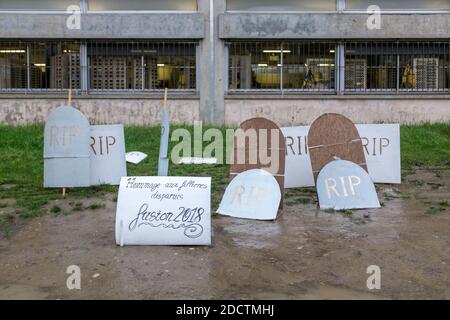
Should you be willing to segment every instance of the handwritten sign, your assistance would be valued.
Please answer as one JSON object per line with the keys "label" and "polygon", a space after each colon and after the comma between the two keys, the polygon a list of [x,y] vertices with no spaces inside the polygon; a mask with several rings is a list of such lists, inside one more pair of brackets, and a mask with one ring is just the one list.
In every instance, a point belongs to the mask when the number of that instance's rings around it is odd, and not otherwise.
{"label": "handwritten sign", "polygon": [[134,152],[130,152],[126,153],[126,161],[130,163],[137,164],[138,164],[141,162],[146,158],[147,158],[147,154],[137,151],[132,151]]}
{"label": "handwritten sign", "polygon": [[227,188],[217,211],[219,214],[240,218],[263,220],[272,220],[276,219],[281,199],[281,192],[277,181],[273,175],[262,169],[252,169],[239,174],[232,180]]}
{"label": "handwritten sign", "polygon": [[352,162],[344,160],[335,160],[325,165],[318,175],[317,184],[317,190],[320,207],[320,209],[333,209],[338,210],[349,209],[380,208],[380,204],[377,195],[375,187],[370,177],[366,171],[356,164]]}
{"label": "handwritten sign", "polygon": [[127,172],[125,156],[125,148],[124,129],[123,125],[98,125],[94,126],[91,126],[91,152],[90,156],[91,176],[91,185],[99,185],[104,184],[119,185],[122,177],[127,176]]}
{"label": "handwritten sign", "polygon": [[78,110],[72,107],[62,106],[55,109],[49,116],[45,125],[44,140],[44,187],[49,188],[80,187],[90,186],[90,151],[89,147],[90,135],[90,126],[86,117]]}
{"label": "handwritten sign", "polygon": [[116,215],[116,244],[121,245],[211,245],[211,216],[210,211],[211,177],[123,177],[120,184]]}
{"label": "handwritten sign", "polygon": [[[397,184],[401,183],[400,137],[400,128],[399,124],[358,124],[356,126],[360,135],[370,176],[375,183],[390,183]],[[286,142],[286,161],[285,188],[307,187],[315,186],[312,170],[310,158],[307,145],[309,126],[299,126],[281,128],[284,134]]]}

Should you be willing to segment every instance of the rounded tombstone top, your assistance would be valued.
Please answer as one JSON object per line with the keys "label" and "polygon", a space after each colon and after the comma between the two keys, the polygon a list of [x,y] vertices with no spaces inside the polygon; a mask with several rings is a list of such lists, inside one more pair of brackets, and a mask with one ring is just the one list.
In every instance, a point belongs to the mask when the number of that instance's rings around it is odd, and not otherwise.
{"label": "rounded tombstone top", "polygon": [[379,208],[380,205],[375,187],[372,180],[367,172],[360,166],[350,161],[344,160],[333,160],[324,166],[318,175],[316,186],[321,209],[332,209],[336,210],[353,209]]}
{"label": "rounded tombstone top", "polygon": [[44,138],[44,158],[69,158],[90,157],[90,152],[89,146],[90,140],[90,125],[88,120],[81,111],[75,108],[66,106],[60,106],[50,113],[45,125]]}
{"label": "rounded tombstone top", "polygon": [[230,183],[227,187],[217,212],[221,214],[240,218],[262,220],[272,220],[276,219],[280,202],[282,197],[278,182],[270,173],[263,169],[251,169],[237,175]]}

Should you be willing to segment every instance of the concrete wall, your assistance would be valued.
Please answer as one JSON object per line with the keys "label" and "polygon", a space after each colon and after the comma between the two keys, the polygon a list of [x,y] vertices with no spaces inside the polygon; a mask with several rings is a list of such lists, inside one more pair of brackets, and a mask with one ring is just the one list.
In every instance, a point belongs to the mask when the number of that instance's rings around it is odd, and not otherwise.
{"label": "concrete wall", "polygon": [[68,29],[65,22],[70,15],[62,13],[45,14],[41,13],[34,14],[30,13],[0,13],[0,38],[61,38],[84,39],[92,38],[97,39],[202,39],[205,33],[204,18],[201,13],[196,12],[192,13],[143,13],[139,14],[125,13],[87,13],[81,15],[81,30]]}
{"label": "concrete wall", "polygon": [[233,97],[225,100],[225,123],[230,126],[237,126],[244,120],[254,117],[258,110],[263,117],[271,119],[280,126],[287,126],[303,124],[311,124],[313,120],[322,114],[328,112],[340,113],[348,117],[356,123],[393,122],[402,124],[419,123],[424,121],[435,122],[450,122],[450,98],[417,97],[395,98],[354,97],[301,98],[297,99],[287,98],[283,99],[270,97],[256,99]]}
{"label": "concrete wall", "polygon": [[258,13],[226,13],[219,16],[219,34],[221,38],[228,39],[298,39],[305,38],[328,39],[382,39],[386,38],[395,39],[423,39],[427,38],[438,39],[448,39],[450,35],[450,13],[436,14],[384,14],[381,18],[381,30],[371,30],[367,28],[366,23],[368,18],[368,14],[330,13],[313,14],[305,13],[272,13],[268,14]]}
{"label": "concrete wall", "polygon": [[[155,125],[161,123],[161,112],[162,104],[161,99],[117,98],[85,98],[79,99],[75,98],[72,103],[77,107],[88,117],[91,124],[120,124],[147,125]],[[0,100],[0,123],[19,125],[45,122],[51,110],[68,102],[63,98],[4,98]],[[192,124],[195,120],[199,120],[199,99],[177,99],[169,101],[171,123],[185,123]]]}

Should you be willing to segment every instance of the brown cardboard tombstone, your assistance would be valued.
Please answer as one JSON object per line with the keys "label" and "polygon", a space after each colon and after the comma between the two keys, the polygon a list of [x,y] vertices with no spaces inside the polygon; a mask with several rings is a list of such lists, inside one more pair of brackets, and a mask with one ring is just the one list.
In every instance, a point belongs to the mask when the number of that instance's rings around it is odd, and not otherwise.
{"label": "brown cardboard tombstone", "polygon": [[347,160],[359,165],[367,172],[367,167],[362,142],[357,129],[351,120],[342,115],[333,113],[328,113],[322,115],[313,122],[308,133],[308,145],[314,178],[317,182],[317,177],[322,168],[336,157],[343,160]]}
{"label": "brown cardboard tombstone", "polygon": [[[279,127],[273,122],[267,119],[260,117],[245,120],[235,132],[234,141],[234,146],[231,158],[230,177],[233,178],[240,173],[253,169],[263,169],[273,174],[279,185],[282,196],[279,209],[279,214],[283,208],[284,188],[285,160],[285,139],[283,134]],[[276,143],[272,146],[272,135]]]}

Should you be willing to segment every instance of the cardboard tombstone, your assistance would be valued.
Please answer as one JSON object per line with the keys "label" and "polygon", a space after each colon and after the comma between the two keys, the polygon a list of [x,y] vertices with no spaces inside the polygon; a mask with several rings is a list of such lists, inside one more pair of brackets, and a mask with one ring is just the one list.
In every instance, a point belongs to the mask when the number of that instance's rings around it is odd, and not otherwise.
{"label": "cardboard tombstone", "polygon": [[316,185],[319,199],[320,209],[332,209],[336,210],[351,209],[357,209],[380,208],[380,205],[374,184],[368,173],[359,166],[350,161],[342,160],[334,160],[323,167],[318,176]]}
{"label": "cardboard tombstone", "polygon": [[78,110],[72,107],[62,106],[55,109],[49,116],[45,125],[44,140],[44,188],[86,187],[90,185],[90,126],[86,117]]}
{"label": "cardboard tombstone", "polygon": [[211,177],[140,177],[123,177],[120,183],[116,213],[115,232],[116,244],[121,246],[126,245],[211,245],[211,214],[210,210],[211,202]]}
{"label": "cardboard tombstone", "polygon": [[231,162],[230,173],[230,177],[234,178],[240,173],[253,169],[263,169],[272,174],[278,183],[281,195],[281,199],[279,209],[283,208],[284,183],[285,163],[285,146],[284,135],[278,126],[274,122],[261,117],[245,120],[235,132],[234,141],[234,145]]}
{"label": "cardboard tombstone", "polygon": [[170,129],[169,116],[167,101],[168,90],[165,89],[163,106],[162,113],[162,125],[161,130],[160,149],[158,165],[158,176],[168,176],[169,164],[168,152],[169,146],[169,133]]}
{"label": "cardboard tombstone", "polygon": [[91,149],[90,163],[91,167],[91,185],[99,185],[104,184],[119,185],[122,177],[127,175],[127,171],[125,153],[125,148],[124,127],[121,125],[101,125],[91,126],[91,141],[90,145]]}
{"label": "cardboard tombstone", "polygon": [[[401,184],[400,137],[400,124],[355,124],[361,138],[367,163],[368,171],[374,183],[386,183]],[[315,185],[307,143],[309,126],[297,126],[295,127],[287,127],[281,128],[286,140],[286,157],[285,180],[285,188],[311,187]]]}
{"label": "cardboard tombstone", "polygon": [[229,184],[225,192],[217,212],[220,214],[240,218],[262,220],[272,220],[276,219],[281,198],[281,192],[278,183],[273,175],[262,169],[252,169],[239,174]]}
{"label": "cardboard tombstone", "polygon": [[344,160],[348,160],[361,166],[367,173],[367,168],[362,141],[357,129],[351,120],[340,114],[328,113],[322,115],[313,122],[308,133],[308,148],[310,156],[314,179],[316,182],[319,173],[326,164],[333,160],[338,158]]}

